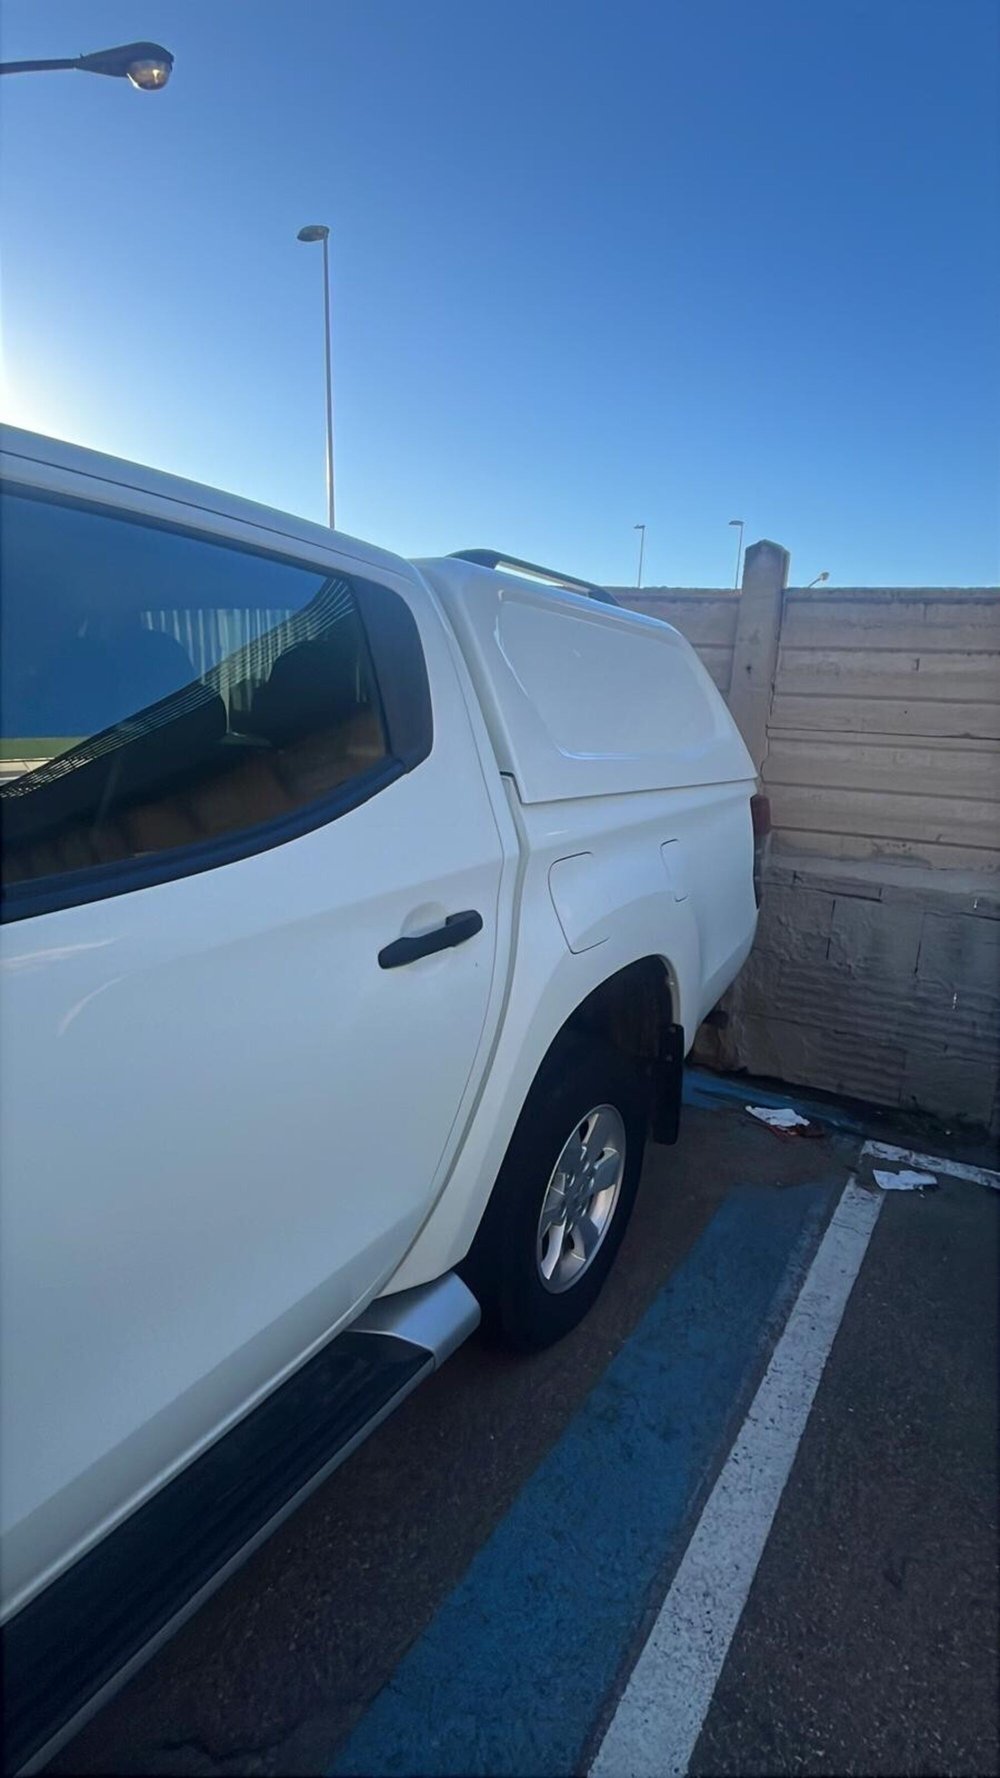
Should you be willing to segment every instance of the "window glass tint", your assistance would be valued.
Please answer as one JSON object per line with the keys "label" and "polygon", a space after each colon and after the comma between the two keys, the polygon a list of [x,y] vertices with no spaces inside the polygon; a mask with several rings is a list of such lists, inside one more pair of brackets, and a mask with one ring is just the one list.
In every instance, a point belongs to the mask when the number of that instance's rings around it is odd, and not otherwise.
{"label": "window glass tint", "polygon": [[200,844],[290,815],[378,767],[387,757],[386,737],[370,657],[351,586],[345,579],[247,551],[59,503],[7,494],[0,505],[0,808],[6,885]]}

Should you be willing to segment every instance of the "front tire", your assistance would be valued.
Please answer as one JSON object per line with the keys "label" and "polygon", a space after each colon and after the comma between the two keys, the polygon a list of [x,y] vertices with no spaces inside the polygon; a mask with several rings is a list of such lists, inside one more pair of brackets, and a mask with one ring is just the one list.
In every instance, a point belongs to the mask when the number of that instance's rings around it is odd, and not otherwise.
{"label": "front tire", "polygon": [[538,1350],[563,1337],[580,1322],[599,1294],[626,1231],[638,1187],[646,1135],[647,1098],[641,1066],[595,1040],[573,1033],[558,1042],[546,1059],[523,1108],[463,1273],[482,1304],[484,1328],[497,1342],[517,1350]]}

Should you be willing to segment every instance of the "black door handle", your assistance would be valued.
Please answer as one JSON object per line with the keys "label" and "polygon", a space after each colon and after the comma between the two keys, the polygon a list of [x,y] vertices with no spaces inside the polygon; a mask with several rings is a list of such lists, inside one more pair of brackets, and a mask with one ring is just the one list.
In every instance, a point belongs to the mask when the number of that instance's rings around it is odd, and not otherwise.
{"label": "black door handle", "polygon": [[420,935],[398,938],[378,952],[378,964],[384,969],[401,967],[423,957],[449,948],[453,948],[473,938],[483,928],[483,918],[477,910],[466,910],[448,916],[443,926]]}

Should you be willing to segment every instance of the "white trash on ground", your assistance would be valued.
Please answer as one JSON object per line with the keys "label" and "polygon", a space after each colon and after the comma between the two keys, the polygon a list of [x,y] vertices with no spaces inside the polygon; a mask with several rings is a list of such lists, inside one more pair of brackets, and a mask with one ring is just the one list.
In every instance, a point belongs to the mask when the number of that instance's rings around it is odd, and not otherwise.
{"label": "white trash on ground", "polygon": [[937,1187],[938,1181],[934,1175],[906,1169],[894,1173],[886,1170],[873,1169],[873,1175],[876,1182],[882,1190],[917,1190]]}
{"label": "white trash on ground", "polygon": [[874,1158],[909,1164],[917,1169],[930,1171],[936,1179],[939,1174],[979,1184],[991,1189],[1000,1190],[1000,1172],[972,1165],[967,1162],[922,1154],[881,1142],[871,1140],[866,1142],[862,1150],[862,1158]]}
{"label": "white trash on ground", "polygon": [[803,1117],[791,1108],[776,1108],[752,1106],[748,1105],[744,1108],[750,1115],[772,1128],[780,1130],[789,1130],[799,1126],[807,1126],[809,1120]]}

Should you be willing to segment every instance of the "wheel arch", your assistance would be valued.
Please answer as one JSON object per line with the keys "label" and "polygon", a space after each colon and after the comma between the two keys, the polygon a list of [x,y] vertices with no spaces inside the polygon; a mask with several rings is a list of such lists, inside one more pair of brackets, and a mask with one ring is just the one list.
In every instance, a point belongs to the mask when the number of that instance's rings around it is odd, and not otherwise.
{"label": "wheel arch", "polygon": [[650,1134],[659,1141],[674,1142],[677,1136],[684,1046],[683,1030],[675,1014],[678,1001],[677,984],[670,965],[662,956],[647,955],[620,967],[590,991],[569,1016],[550,1047],[549,1055],[568,1031],[582,1031],[602,1041],[640,1066],[648,1085]]}
{"label": "wheel arch", "polygon": [[[543,1048],[534,1033],[523,1031],[513,1050],[493,1056],[491,1076],[471,1127],[472,1143],[464,1142],[453,1171],[400,1267],[383,1290],[393,1292],[430,1281],[459,1263],[469,1251],[491,1198],[497,1175],[530,1092],[560,1043],[571,1033],[585,1031],[604,1038],[612,1047],[633,1058],[642,1068],[648,1084],[649,1130],[655,1141],[673,1142],[677,1135],[685,1038],[681,1021],[682,987],[672,962],[662,954],[651,953],[621,961],[596,983],[591,979],[585,993],[572,996],[557,1028]],[[510,1072],[526,1054],[535,1058],[512,1093]],[[566,953],[560,960],[560,974],[571,962]],[[477,1142],[476,1119],[481,1123]]]}

